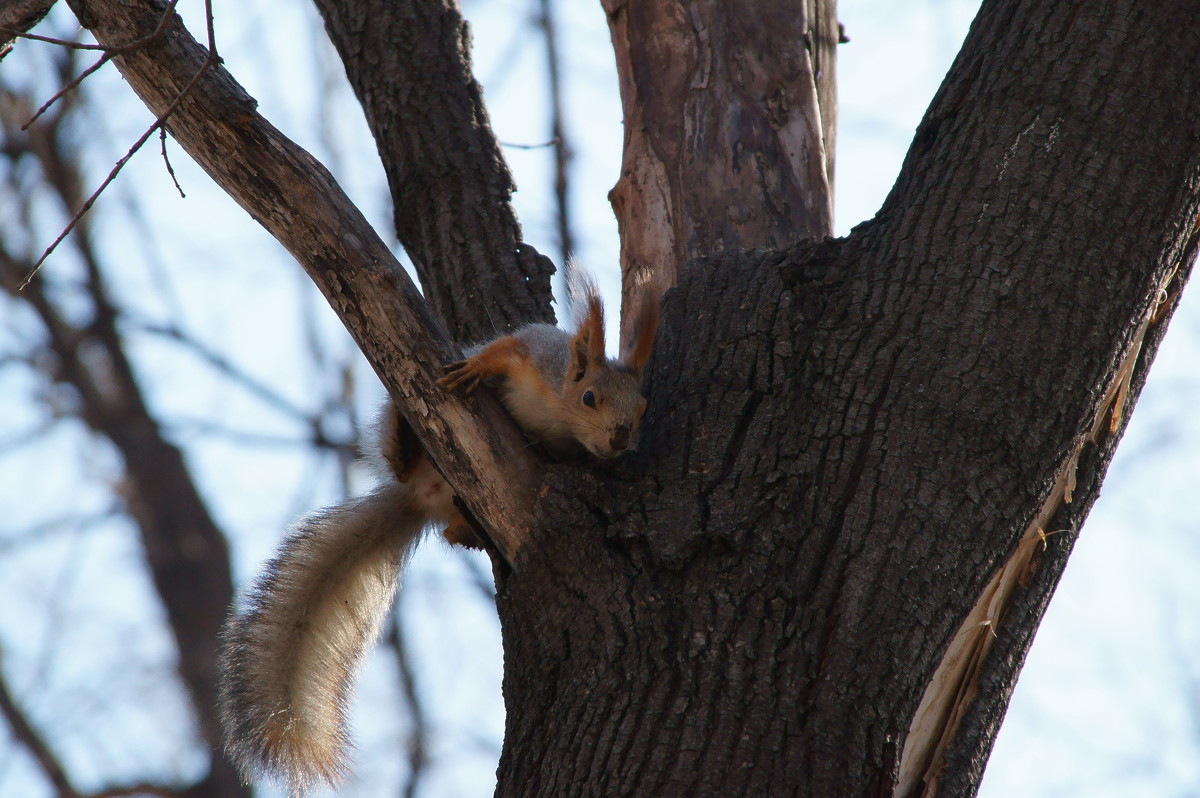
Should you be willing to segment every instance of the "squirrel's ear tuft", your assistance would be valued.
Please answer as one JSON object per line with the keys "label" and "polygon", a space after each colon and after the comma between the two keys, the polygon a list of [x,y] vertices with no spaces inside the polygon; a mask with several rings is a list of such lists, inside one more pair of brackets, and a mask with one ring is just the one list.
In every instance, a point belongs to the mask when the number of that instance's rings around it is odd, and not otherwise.
{"label": "squirrel's ear tuft", "polygon": [[570,341],[570,359],[568,375],[572,382],[580,382],[587,373],[589,365],[589,331],[586,327],[582,327]]}
{"label": "squirrel's ear tuft", "polygon": [[580,334],[586,332],[586,337],[588,356],[593,364],[602,364],[606,362],[605,351],[605,340],[603,303],[598,295],[592,293],[587,300],[587,311],[580,328]]}
{"label": "squirrel's ear tuft", "polygon": [[591,366],[603,365],[606,361],[605,354],[603,305],[598,295],[593,294],[586,297],[585,314],[570,345],[570,374],[573,381],[580,381]]}
{"label": "squirrel's ear tuft", "polygon": [[632,343],[621,360],[622,367],[632,375],[640,379],[644,367],[650,355],[659,321],[659,296],[653,284],[643,286],[633,325]]}

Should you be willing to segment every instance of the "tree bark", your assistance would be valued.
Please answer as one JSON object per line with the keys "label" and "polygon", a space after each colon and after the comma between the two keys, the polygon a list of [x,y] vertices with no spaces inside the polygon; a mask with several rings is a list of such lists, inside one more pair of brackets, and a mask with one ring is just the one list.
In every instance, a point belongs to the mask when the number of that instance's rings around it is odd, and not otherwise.
{"label": "tree bark", "polygon": [[643,289],[658,294],[676,283],[682,265],[696,256],[720,251],[765,246],[780,247],[798,239],[830,236],[833,228],[833,160],[836,117],[835,48],[839,37],[834,3],[827,0],[779,0],[734,5],[673,0],[603,0],[616,53],[625,124],[624,156],[621,177],[609,195],[620,226],[624,303],[633,308]]}
{"label": "tree bark", "polygon": [[1200,115],[1200,29],[1189,4],[1117,2],[1070,7],[1029,2],[987,2],[921,126],[895,188],[878,216],[842,241],[797,244],[781,253],[731,253],[691,263],[667,301],[648,386],[650,403],[639,456],[599,476],[557,470],[518,569],[500,589],[508,727],[497,795],[973,795],[1029,642],[1096,491],[1196,250],[1200,186],[1200,140],[1185,121]]}
{"label": "tree bark", "polygon": [[550,307],[552,263],[543,257],[517,257],[522,235],[509,199],[515,186],[487,120],[481,90],[470,69],[470,30],[453,0],[315,0],[378,146],[392,195],[397,235],[415,266],[431,307],[460,342],[485,341],[529,322],[554,322]]}

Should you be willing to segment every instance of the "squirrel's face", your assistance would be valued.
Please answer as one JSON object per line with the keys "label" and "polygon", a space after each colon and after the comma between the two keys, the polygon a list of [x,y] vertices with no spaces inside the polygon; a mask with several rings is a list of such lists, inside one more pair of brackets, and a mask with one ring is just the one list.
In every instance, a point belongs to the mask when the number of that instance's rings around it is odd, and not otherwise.
{"label": "squirrel's face", "polygon": [[641,374],[649,356],[657,323],[657,301],[644,299],[635,328],[634,345],[620,361],[610,361],[605,357],[603,310],[598,296],[593,289],[587,297],[587,313],[569,344],[568,365],[561,394],[566,422],[573,438],[599,458],[613,458],[634,447],[646,404],[640,388]]}
{"label": "squirrel's face", "polygon": [[582,379],[569,383],[564,400],[567,418],[573,437],[595,456],[602,458],[613,458],[635,447],[638,429],[646,407],[646,401],[640,392],[639,380],[630,374],[606,366],[590,370]]}

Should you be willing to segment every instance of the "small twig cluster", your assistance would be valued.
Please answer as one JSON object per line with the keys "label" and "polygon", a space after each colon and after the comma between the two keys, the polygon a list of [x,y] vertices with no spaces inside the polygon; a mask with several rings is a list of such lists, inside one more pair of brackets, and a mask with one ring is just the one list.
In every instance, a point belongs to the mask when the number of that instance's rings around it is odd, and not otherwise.
{"label": "small twig cluster", "polygon": [[[51,244],[44,250],[20,285],[19,290],[25,289],[37,274],[41,266],[71,232],[97,199],[115,179],[126,164],[157,131],[160,135],[162,155],[167,171],[180,195],[185,196],[167,156],[165,122],[206,72],[220,61],[216,47],[211,0],[205,0],[206,25],[208,38],[208,55],[197,71],[167,107],[114,165],[109,174],[83,203]],[[117,46],[82,43],[3,28],[0,31],[18,37],[78,50],[94,50],[103,52],[98,60],[65,85],[40,107],[21,128],[26,130],[60,99],[114,58],[147,45],[163,36],[179,0],[170,0],[153,32],[128,43]]]}

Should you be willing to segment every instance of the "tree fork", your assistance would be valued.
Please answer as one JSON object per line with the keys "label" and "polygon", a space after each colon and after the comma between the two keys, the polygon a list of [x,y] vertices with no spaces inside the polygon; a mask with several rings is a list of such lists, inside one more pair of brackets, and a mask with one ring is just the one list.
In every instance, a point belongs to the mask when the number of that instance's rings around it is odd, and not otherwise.
{"label": "tree fork", "polygon": [[489,123],[480,88],[471,71],[469,31],[455,0],[315,0],[330,37],[336,47],[378,147],[391,192],[397,234],[416,269],[432,308],[460,342],[481,342],[529,322],[554,322],[549,281],[554,268],[548,259],[520,257],[521,230],[510,202],[514,184]]}
{"label": "tree fork", "polygon": [[[212,66],[171,113],[164,126],[208,174],[291,252],[324,294],[388,388],[395,403],[437,465],[509,564],[528,531],[542,465],[494,397],[480,395],[466,400],[450,395],[436,385],[442,365],[457,358],[458,351],[392,255],[324,167],[255,112],[256,103],[221,66]],[[154,113],[163,114],[206,61],[207,54],[175,16],[162,37],[113,59],[131,86]],[[71,8],[102,45],[117,47],[154,31],[166,6],[156,0],[128,3],[111,0],[72,0]]]}

